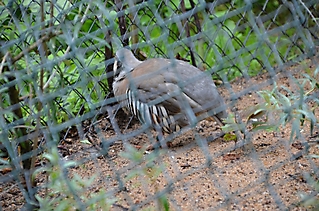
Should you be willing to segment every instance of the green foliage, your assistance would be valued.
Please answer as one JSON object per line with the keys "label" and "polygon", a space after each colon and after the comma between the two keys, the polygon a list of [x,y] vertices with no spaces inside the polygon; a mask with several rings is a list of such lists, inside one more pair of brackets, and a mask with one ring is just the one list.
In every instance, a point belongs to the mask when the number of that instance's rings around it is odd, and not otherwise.
{"label": "green foliage", "polygon": [[[106,32],[103,25],[110,26],[115,41],[119,33],[120,24],[114,6],[111,2],[105,4],[97,0],[87,3],[81,1],[69,2],[58,0],[53,7],[53,14],[61,19],[53,24],[63,31],[62,36],[55,36],[46,43],[49,53],[43,69],[39,67],[42,59],[38,51],[30,51],[26,60],[18,60],[14,68],[21,76],[25,74],[19,86],[22,98],[29,96],[38,97],[40,81],[40,72],[44,70],[44,82],[48,86],[43,90],[44,94],[60,92],[54,99],[55,103],[51,105],[56,113],[54,114],[56,123],[63,123],[80,112],[89,112],[93,105],[105,98],[106,94],[98,83],[103,83],[107,86],[107,82],[99,80],[105,73],[105,67],[103,67],[104,55],[96,52],[102,47],[109,45],[104,39]],[[128,29],[133,29],[133,24],[138,24],[138,36],[142,47],[144,42],[148,45],[140,49],[150,57],[155,57],[154,46],[166,55],[172,52],[190,61],[189,46],[185,41],[188,35],[192,42],[194,49],[197,53],[195,58],[197,65],[205,69],[217,66],[218,74],[226,76],[231,80],[244,74],[255,75],[262,71],[263,66],[261,62],[266,54],[270,64],[274,65],[278,62],[273,50],[269,47],[269,43],[276,43],[278,53],[284,56],[291,42],[288,38],[268,35],[268,43],[261,40],[258,34],[250,27],[238,29],[239,16],[224,17],[232,10],[239,9],[245,5],[244,1],[238,0],[218,6],[209,14],[204,10],[197,12],[197,19],[193,15],[186,19],[176,20],[171,18],[183,13],[178,0],[172,0],[167,3],[157,0],[152,4],[146,4],[138,10],[137,14],[139,22],[134,22],[131,18],[129,10],[125,10]],[[0,20],[4,30],[0,39],[6,41],[11,41],[7,50],[17,55],[27,48],[38,39],[33,32],[39,32],[53,20],[49,12],[45,12],[43,24],[38,15],[41,11],[40,5],[32,1],[22,1],[23,8],[17,3],[12,4],[0,14]],[[37,105],[25,105],[23,111],[24,117],[32,114]],[[7,90],[1,90],[4,107],[10,106]],[[279,2],[275,0],[267,3],[267,13],[275,10]],[[260,10],[260,5],[264,5],[265,1],[253,3],[254,11]],[[186,12],[192,8],[190,1],[186,0],[185,5]],[[295,30],[286,31],[287,36],[295,34]],[[264,22],[265,27],[271,26],[272,22]],[[297,55],[292,46],[290,52],[295,52],[289,56]],[[8,113],[6,117],[11,122],[12,116]],[[43,116],[43,122],[50,121],[47,117]],[[0,79],[5,83],[6,79],[3,75]],[[45,10],[49,9],[49,4],[45,4]],[[199,20],[200,26],[193,24]],[[11,16],[17,19],[12,23]],[[186,27],[188,23],[189,36]],[[124,5],[124,9],[129,8]]]}
{"label": "green foliage", "polygon": [[89,191],[87,189],[91,186],[95,178],[96,177],[92,177],[88,179],[82,179],[79,175],[75,174],[70,179],[67,175],[68,168],[79,165],[73,161],[63,161],[59,156],[58,152],[56,148],[52,148],[51,152],[43,155],[43,158],[47,159],[50,163],[45,167],[41,168],[35,171],[33,177],[42,172],[46,172],[48,175],[48,183],[46,183],[46,195],[42,196],[38,193],[36,196],[40,206],[40,210],[83,210],[83,208],[86,210],[110,210],[110,206],[116,201],[114,197],[108,194],[103,190],[97,193],[86,193]]}
{"label": "green foliage", "polygon": [[[215,7],[211,10],[204,8],[196,13],[197,17],[191,12],[186,18],[183,13],[193,10],[190,0],[185,0],[185,11],[181,10],[180,0],[167,1],[157,0],[141,3],[139,8],[124,4],[122,12],[118,12],[113,2],[109,1],[105,2],[97,0],[89,1],[70,1],[58,0],[53,2],[43,1],[45,7],[41,8],[40,1],[25,0],[4,2],[0,3],[0,21],[1,29],[0,40],[1,70],[0,79],[1,111],[7,125],[17,119],[12,108],[21,105],[24,127],[31,131],[36,130],[38,118],[43,128],[49,126],[53,127],[96,109],[97,104],[105,100],[110,88],[105,75],[105,47],[118,49],[123,41],[122,27],[126,27],[126,36],[135,28],[139,47],[148,57],[180,55],[181,58],[191,61],[190,51],[194,52],[196,64],[204,69],[211,69],[215,67],[218,74],[226,77],[230,80],[242,76],[259,74],[267,67],[292,59],[299,54],[304,52],[304,44],[298,39],[293,38],[299,29],[291,28],[284,31],[284,35],[277,33],[267,33],[272,29],[285,24],[286,13],[282,13],[273,19],[263,22],[263,28],[253,28],[248,12],[252,12],[261,16],[275,11],[281,2],[277,0],[253,1],[251,11],[239,12],[248,2],[241,0],[234,0]],[[271,91],[260,91],[260,95],[266,102],[264,106],[255,107],[248,116],[248,121],[260,115],[277,116],[276,122],[260,121],[253,121],[254,130],[263,130],[274,131],[290,122],[292,123],[292,138],[299,136],[300,123],[310,119],[312,130],[316,120],[312,112],[303,101],[311,93],[305,93],[304,89],[305,83],[310,83],[314,89],[319,87],[314,77],[305,74],[305,79],[296,81],[299,87],[299,95],[292,93],[285,87],[276,87]],[[44,210],[47,208],[72,209],[78,208],[79,200],[73,197],[73,192],[78,193],[80,199],[88,209],[98,209],[96,198],[104,197],[106,193],[101,193],[88,199],[84,198],[84,191],[91,180],[86,181],[76,176],[67,184],[64,172],[72,163],[61,163],[56,151],[52,151],[44,156],[51,162],[51,167],[44,169],[50,176],[48,187],[52,191],[52,195],[38,198]],[[146,176],[152,184],[161,173],[164,167],[155,165],[157,155],[153,154],[145,156],[129,146],[122,156],[139,164],[146,163],[137,171],[131,172],[127,179],[139,176]],[[223,129],[227,131],[242,130],[245,125],[237,123],[231,115]],[[19,105],[11,105],[8,87],[14,87],[18,92],[20,101]],[[158,199],[166,211],[170,208],[165,194]],[[193,0],[197,10],[201,6],[200,1]],[[122,25],[118,20],[122,14],[126,24]],[[277,89],[288,91],[287,96]],[[131,36],[128,43],[135,45]],[[3,72],[4,65],[8,67],[9,71]],[[234,140],[234,136],[228,135],[228,140]],[[10,76],[16,78],[13,82],[9,80]],[[62,186],[68,186],[67,190],[62,190]],[[107,35],[111,36],[110,41],[106,39]],[[19,137],[12,132],[12,137]],[[63,196],[69,200],[63,201]]]}
{"label": "green foliage", "polygon": [[[264,102],[255,106],[247,108],[242,114],[247,120],[246,124],[238,124],[232,113],[225,121],[226,125],[223,127],[223,131],[227,133],[232,131],[242,131],[251,122],[253,127],[251,131],[266,131],[270,132],[275,131],[279,131],[283,128],[289,125],[291,126],[290,140],[291,142],[297,139],[301,138],[302,127],[305,127],[305,121],[310,121],[310,135],[313,135],[314,126],[318,126],[318,121],[314,113],[314,112],[319,106],[319,99],[315,96],[311,96],[314,92],[318,92],[319,86],[317,79],[319,72],[319,68],[313,70],[306,70],[307,74],[303,74],[303,78],[299,79],[291,78],[298,89],[294,89],[293,93],[288,87],[282,86],[278,86],[275,84],[273,89],[260,91],[258,93]],[[319,200],[317,195],[312,195],[305,193],[299,193],[301,200],[300,206],[301,205],[310,210],[318,210],[319,206]],[[311,185],[318,193],[319,190],[319,184],[317,180],[308,175],[307,180],[307,184]],[[224,137],[226,141],[235,141],[234,136],[227,134]],[[313,107],[308,106],[308,100],[313,100]],[[309,157],[318,159],[319,155],[309,155]],[[306,92],[306,88],[310,90]]]}
{"label": "green foliage", "polygon": [[[284,127],[289,123],[291,124],[291,132],[290,141],[300,138],[301,127],[303,127],[305,121],[310,121],[310,132],[312,135],[314,127],[317,123],[317,120],[314,114],[314,110],[318,107],[311,108],[305,103],[314,90],[318,89],[318,84],[315,78],[319,71],[317,69],[314,73],[313,77],[307,74],[303,74],[304,78],[300,79],[293,79],[298,88],[295,93],[285,86],[278,87],[275,83],[273,90],[267,90],[259,91],[258,93],[265,102],[248,108],[243,112],[244,116],[247,120],[247,124],[252,122],[253,127],[252,131],[264,130],[267,131],[279,131],[281,126]],[[227,132],[234,130],[240,130],[244,125],[240,125],[230,116],[228,121],[223,129]],[[310,91],[305,92],[305,86],[310,84]],[[319,100],[315,103],[319,106]]]}
{"label": "green foliage", "polygon": [[[225,133],[228,133],[234,131],[242,131],[244,129],[245,125],[243,124],[238,124],[235,119],[235,115],[231,113],[230,113],[227,118],[223,121],[225,124],[226,125],[222,127],[222,128]],[[230,136],[229,138],[231,138]]]}
{"label": "green foliage", "polygon": [[[303,79],[295,80],[295,82],[299,88],[297,94],[292,93],[289,89],[283,86],[281,88],[287,92],[288,96],[278,91],[276,86],[272,92],[260,92],[261,96],[265,99],[266,103],[269,107],[268,107],[267,111],[278,111],[279,117],[277,124],[280,125],[285,126],[288,122],[292,124],[291,139],[298,138],[300,137],[300,131],[304,121],[306,120],[310,121],[311,127],[313,130],[313,125],[317,123],[317,120],[312,109],[311,110],[305,102],[306,99],[317,86],[315,81],[308,80],[310,79],[306,77]],[[312,88],[310,92],[305,93],[305,86],[307,83],[311,84]],[[309,131],[312,133],[313,131]]]}
{"label": "green foliage", "polygon": [[237,136],[234,134],[232,134],[228,133],[224,135],[223,138],[225,141],[232,141],[237,142]]}
{"label": "green foliage", "polygon": [[[43,91],[43,95],[56,95],[54,98],[55,103],[51,104],[50,108],[54,108],[54,119],[56,123],[61,123],[67,121],[71,116],[75,115],[82,110],[86,112],[90,111],[91,105],[104,99],[106,94],[97,83],[106,83],[104,82],[96,81],[94,77],[101,77],[105,72],[105,67],[102,67],[104,57],[96,53],[96,49],[87,47],[93,44],[99,46],[104,37],[104,33],[100,29],[98,23],[89,17],[86,10],[87,6],[85,3],[78,4],[78,7],[72,7],[72,3],[58,0],[53,6],[55,16],[62,15],[64,21],[61,24],[62,30],[69,25],[70,22],[74,24],[70,29],[71,34],[65,34],[65,36],[56,36],[45,43],[48,49],[48,55],[43,67],[40,68],[43,58],[35,51],[30,51],[25,59],[20,59],[11,67],[19,79],[17,88],[19,88],[20,98],[24,99],[33,98],[38,102],[31,104],[26,104],[22,103],[23,109],[22,108],[23,116],[27,117],[41,111],[36,111],[39,104],[38,96],[40,88],[41,74],[43,70],[44,82],[46,86]],[[40,34],[43,27],[51,18],[49,12],[44,15],[44,23],[42,23],[38,15],[41,13],[40,6],[33,1],[23,1],[22,5],[14,2],[7,9],[3,9],[0,15],[3,28],[6,29],[1,35],[0,40],[7,42],[7,52],[11,52],[13,57],[30,48],[30,44],[35,43],[37,39],[32,32],[36,31]],[[6,86],[0,92],[2,99],[2,106],[5,108],[10,106],[10,101]],[[74,44],[78,44],[73,50],[77,55],[81,55],[76,60],[67,54],[66,49]],[[13,121],[13,116],[11,112],[6,112],[5,117],[9,122]],[[0,80],[2,84],[8,82],[6,73],[1,75]],[[86,64],[96,68],[86,71],[82,69],[87,69]],[[71,9],[74,8],[63,17],[62,11]],[[50,121],[46,115],[41,117],[44,122]],[[31,121],[30,125],[26,120],[27,127],[34,125]],[[11,17],[17,18],[15,22],[12,21]],[[89,35],[94,33],[94,39]],[[70,44],[71,39],[75,42]],[[85,52],[84,56],[80,51]],[[58,96],[57,92],[61,92]]]}

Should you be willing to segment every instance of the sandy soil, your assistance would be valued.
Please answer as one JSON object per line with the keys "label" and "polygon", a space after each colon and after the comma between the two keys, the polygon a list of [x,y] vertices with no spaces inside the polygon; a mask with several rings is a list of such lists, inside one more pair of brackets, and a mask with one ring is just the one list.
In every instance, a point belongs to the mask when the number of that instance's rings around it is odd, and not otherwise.
{"label": "sandy soil", "polygon": [[[88,135],[91,145],[83,143],[76,139],[70,139],[61,143],[60,152],[64,159],[73,159],[81,161],[80,165],[70,169],[70,175],[77,174],[84,178],[95,177],[93,184],[87,189],[87,193],[95,193],[102,190],[109,192],[116,200],[110,210],[144,209],[160,210],[158,196],[163,196],[168,199],[170,210],[304,210],[308,209],[300,205],[301,194],[317,194],[311,180],[317,180],[319,160],[308,156],[314,154],[319,154],[317,144],[307,145],[311,140],[309,129],[309,122],[305,123],[300,138],[290,142],[291,125],[286,125],[276,132],[268,132],[262,131],[250,133],[251,137],[250,141],[240,141],[236,143],[219,138],[215,138],[221,131],[216,123],[204,120],[199,123],[196,130],[192,130],[175,138],[171,148],[151,151],[144,153],[143,149],[138,150],[129,146],[147,146],[153,139],[153,133],[142,133],[130,138],[121,137],[113,143],[106,152],[98,148],[103,140],[105,146],[112,140],[118,137],[108,118],[103,117]],[[256,91],[272,89],[268,75],[265,74],[248,79],[240,78],[228,85],[220,87],[221,93],[228,100],[232,94],[242,96],[233,104],[227,101],[230,106],[242,111],[249,107],[262,102]],[[24,202],[23,196],[15,184],[1,184],[1,205],[4,210],[14,210],[20,207]],[[120,111],[116,119],[120,131],[128,137],[141,126],[135,119],[129,123],[129,117]],[[298,90],[296,83],[289,75],[281,73],[274,79],[278,85],[284,85],[294,92]],[[314,66],[309,60],[306,65],[293,67],[288,70],[296,78],[300,78],[305,70],[310,70]],[[39,185],[45,182],[46,177],[42,174],[36,179]],[[134,152],[136,156],[129,158],[125,156],[129,151]],[[315,106],[310,101],[309,106]],[[319,132],[317,127],[314,132]]]}

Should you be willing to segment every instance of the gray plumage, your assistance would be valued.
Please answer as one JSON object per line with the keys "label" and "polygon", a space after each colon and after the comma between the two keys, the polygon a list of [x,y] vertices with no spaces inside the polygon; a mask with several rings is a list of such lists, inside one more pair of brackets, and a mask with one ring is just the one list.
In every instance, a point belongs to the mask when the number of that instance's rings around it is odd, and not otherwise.
{"label": "gray plumage", "polygon": [[225,102],[219,93],[210,75],[183,61],[172,59],[157,58],[149,59],[143,62],[136,59],[130,50],[123,48],[116,52],[114,67],[114,77],[113,88],[114,94],[118,101],[122,104],[143,123],[147,123],[161,127],[164,131],[169,133],[180,130],[181,128],[197,121],[196,116],[202,115],[211,116],[220,124],[223,124],[221,119],[227,117]]}

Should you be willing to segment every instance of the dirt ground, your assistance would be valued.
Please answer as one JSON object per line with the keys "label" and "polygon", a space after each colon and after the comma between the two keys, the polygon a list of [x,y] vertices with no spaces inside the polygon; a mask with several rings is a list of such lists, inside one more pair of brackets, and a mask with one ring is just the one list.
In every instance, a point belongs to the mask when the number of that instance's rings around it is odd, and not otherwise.
{"label": "dirt ground", "polygon": [[[318,181],[318,168],[319,160],[308,155],[314,154],[319,155],[318,144],[307,144],[316,139],[311,138],[309,130],[310,125],[307,121],[301,131],[301,137],[290,143],[291,125],[286,125],[276,132],[267,132],[263,131],[250,133],[251,141],[240,141],[235,144],[233,141],[225,141],[222,137],[214,138],[221,132],[220,128],[216,123],[204,120],[199,123],[196,130],[189,131],[173,139],[173,147],[143,153],[145,149],[138,150],[129,146],[148,146],[153,134],[141,133],[135,131],[141,126],[135,119],[128,125],[128,117],[123,114],[117,114],[117,122],[120,132],[129,137],[134,131],[138,134],[133,138],[118,140],[111,144],[107,152],[97,148],[102,141],[106,144],[117,136],[110,120],[106,116],[98,121],[88,139],[92,144],[86,144],[74,139],[62,142],[60,146],[60,152],[64,159],[81,161],[80,165],[70,169],[70,175],[77,174],[82,178],[91,178],[95,176],[94,181],[87,190],[88,195],[103,190],[110,193],[110,197],[115,199],[110,210],[160,210],[158,197],[167,198],[170,210],[306,210],[312,208],[300,206],[301,195],[318,195],[311,181]],[[265,84],[270,81],[267,73],[248,79],[240,78],[227,85],[220,87],[222,95],[228,100],[231,94],[242,95],[234,105],[227,101],[228,105],[242,111],[249,107],[262,102],[256,91],[263,90],[271,90],[273,86]],[[12,184],[1,184],[1,205],[4,210],[15,210],[23,204],[24,200],[16,185]],[[294,92],[298,90],[296,83],[289,75],[280,72],[275,79],[277,85],[284,85]],[[294,78],[300,78],[304,72],[314,70],[312,62],[308,60],[307,64],[290,68],[288,72],[293,73]],[[37,178],[38,184],[42,184],[46,178],[44,173]],[[309,106],[315,106],[310,101]],[[319,132],[315,127],[315,133]]]}

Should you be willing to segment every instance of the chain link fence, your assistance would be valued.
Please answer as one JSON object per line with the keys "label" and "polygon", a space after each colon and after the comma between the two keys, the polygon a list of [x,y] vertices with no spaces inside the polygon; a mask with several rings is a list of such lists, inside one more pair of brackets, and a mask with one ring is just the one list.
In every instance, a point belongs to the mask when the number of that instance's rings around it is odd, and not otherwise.
{"label": "chain link fence", "polygon": [[[182,210],[293,210],[318,209],[318,149],[317,145],[318,81],[319,60],[317,50],[319,31],[319,5],[316,0],[245,0],[218,0],[212,1],[182,0],[124,1],[52,1],[14,0],[0,2],[0,59],[0,94],[2,99],[0,113],[0,187],[1,209],[8,210]],[[157,142],[158,134],[149,125],[140,123],[135,116],[124,113],[112,92],[114,55],[123,46],[128,47],[140,61],[152,58],[165,58],[182,60],[210,74],[227,104],[228,117],[223,127],[218,126],[214,121],[198,119],[198,123],[173,134],[164,134],[164,140],[172,142],[172,146],[149,150],[148,146]],[[194,78],[195,83],[199,82],[202,78]]]}

